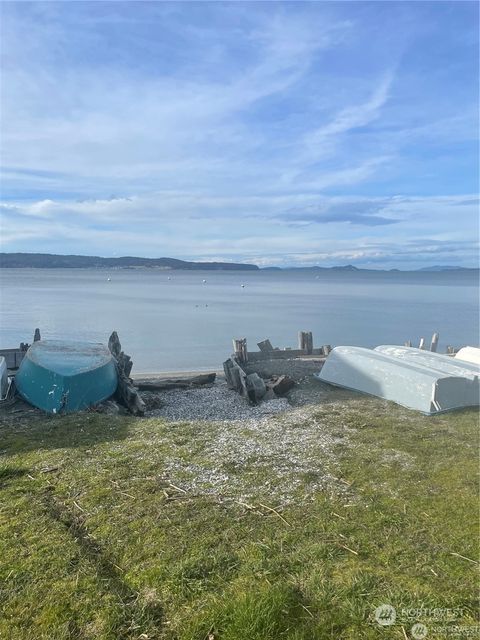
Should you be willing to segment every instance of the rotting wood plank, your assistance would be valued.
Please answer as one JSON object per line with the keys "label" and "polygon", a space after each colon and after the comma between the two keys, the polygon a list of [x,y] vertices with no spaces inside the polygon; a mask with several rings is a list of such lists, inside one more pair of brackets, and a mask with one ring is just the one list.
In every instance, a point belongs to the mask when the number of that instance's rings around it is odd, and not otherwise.
{"label": "rotting wood plank", "polygon": [[248,362],[254,362],[269,359],[289,359],[301,357],[311,358],[316,357],[321,357],[324,355],[323,348],[312,349],[312,354],[306,354],[305,350],[298,349],[276,350],[267,353],[262,351],[256,352],[248,352]]}
{"label": "rotting wood plank", "polygon": [[273,351],[273,347],[269,339],[265,339],[257,344],[261,352],[269,353]]}

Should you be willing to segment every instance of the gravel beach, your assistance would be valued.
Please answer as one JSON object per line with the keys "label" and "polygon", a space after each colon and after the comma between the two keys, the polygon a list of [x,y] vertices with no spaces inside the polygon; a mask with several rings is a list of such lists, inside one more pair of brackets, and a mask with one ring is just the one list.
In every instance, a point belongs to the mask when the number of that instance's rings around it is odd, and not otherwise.
{"label": "gravel beach", "polygon": [[305,394],[300,396],[299,406],[292,406],[287,398],[277,398],[253,407],[235,392],[229,390],[225,382],[220,381],[210,387],[185,390],[170,390],[158,393],[164,405],[147,413],[147,417],[166,418],[181,434],[184,422],[194,423],[197,435],[182,443],[176,455],[167,460],[165,474],[188,493],[216,495],[221,500],[249,501],[252,497],[262,496],[278,505],[285,505],[293,500],[309,501],[318,490],[342,491],[345,487],[338,482],[335,473],[335,447],[340,443],[347,445],[349,429],[333,430],[326,409],[320,411],[317,404],[308,403]]}
{"label": "gravel beach", "polygon": [[148,417],[155,416],[174,421],[192,420],[214,422],[260,420],[270,415],[287,411],[291,406],[286,398],[276,398],[255,406],[250,405],[247,400],[234,391],[230,390],[225,382],[219,381],[211,386],[192,389],[177,389],[158,392],[158,396],[164,405],[147,413]]}

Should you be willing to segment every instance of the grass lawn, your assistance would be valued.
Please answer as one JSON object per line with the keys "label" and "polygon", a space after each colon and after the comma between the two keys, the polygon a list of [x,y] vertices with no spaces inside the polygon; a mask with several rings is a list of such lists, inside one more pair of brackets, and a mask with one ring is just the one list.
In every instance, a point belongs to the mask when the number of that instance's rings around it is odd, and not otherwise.
{"label": "grass lawn", "polygon": [[[281,640],[412,638],[411,625],[422,621],[428,628],[428,638],[471,637],[478,622],[478,415],[471,410],[428,418],[384,402],[352,395],[344,401],[312,405],[298,414],[271,418],[276,438],[282,429],[292,437],[309,432],[329,435],[333,444],[327,452],[312,437],[304,444],[310,465],[296,473],[298,450],[289,468],[289,449],[260,456],[256,448],[238,464],[215,457],[215,442],[223,433],[222,424],[182,423],[85,413],[69,417],[14,419],[14,414],[4,418],[0,430],[0,638],[24,640],[90,639]],[[385,602],[396,607],[396,624],[381,627],[374,619],[374,609]],[[261,437],[247,428],[237,436],[247,441]],[[323,489],[318,477],[328,472],[330,479]],[[201,484],[194,484],[195,473],[202,477]],[[269,439],[268,423],[261,438]],[[224,478],[219,490],[216,476]],[[318,471],[311,463],[318,458]]]}

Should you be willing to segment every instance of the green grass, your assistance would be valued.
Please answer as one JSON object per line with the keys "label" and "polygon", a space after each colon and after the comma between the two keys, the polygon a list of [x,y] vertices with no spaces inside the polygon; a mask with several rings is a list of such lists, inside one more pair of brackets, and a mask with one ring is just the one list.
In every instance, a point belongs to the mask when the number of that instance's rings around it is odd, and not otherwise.
{"label": "green grass", "polygon": [[[89,414],[24,421],[5,420],[0,429],[0,638],[24,640],[96,639],[235,640],[301,640],[391,638],[409,638],[412,623],[422,620],[430,629],[429,638],[452,637],[438,627],[453,623],[471,629],[478,621],[478,417],[473,410],[428,418],[372,399],[356,399],[311,407],[309,416],[337,436],[333,465],[337,481],[335,490],[306,492],[316,478],[311,470],[302,476],[308,501],[299,489],[288,505],[268,504],[264,491],[244,502],[239,495],[210,495],[204,491],[182,493],[181,480],[165,476],[165,463],[186,454],[201,468],[204,458],[203,434],[213,427]],[[237,481],[246,475],[250,488],[257,469],[262,483],[269,472],[269,460],[253,460],[227,469]],[[461,609],[449,623],[434,620],[427,612],[411,619],[402,609]],[[397,623],[383,628],[374,621],[373,610],[384,602],[397,608]]]}

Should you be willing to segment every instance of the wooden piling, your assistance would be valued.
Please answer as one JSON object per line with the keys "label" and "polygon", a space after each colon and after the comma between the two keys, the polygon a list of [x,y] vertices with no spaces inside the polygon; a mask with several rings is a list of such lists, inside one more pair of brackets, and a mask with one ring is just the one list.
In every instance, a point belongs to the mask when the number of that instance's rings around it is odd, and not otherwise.
{"label": "wooden piling", "polygon": [[40,331],[39,328],[36,328],[34,334],[33,342],[42,340],[41,339]]}
{"label": "wooden piling", "polygon": [[233,342],[235,356],[240,363],[245,363],[248,361],[247,342],[246,337],[241,339],[234,339]]}
{"label": "wooden piling", "polygon": [[300,331],[298,337],[299,349],[304,350],[308,355],[312,354],[313,348],[313,339],[312,332]]}
{"label": "wooden piling", "polygon": [[439,335],[436,331],[432,336],[430,350],[432,352],[436,352],[437,350],[438,345]]}
{"label": "wooden piling", "polygon": [[322,348],[322,352],[324,356],[328,356],[332,349],[331,345],[323,345]]}
{"label": "wooden piling", "polygon": [[404,345],[406,347],[412,347],[412,342],[409,340],[405,342]]}
{"label": "wooden piling", "polygon": [[425,338],[423,337],[420,338],[419,346],[418,348],[422,350],[426,349],[425,348]]}

